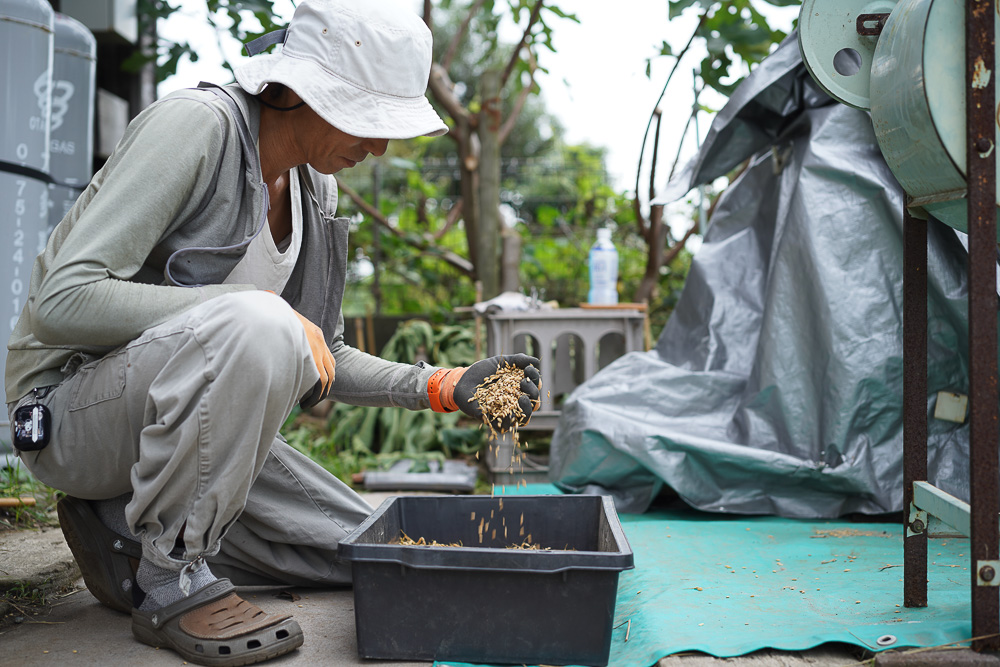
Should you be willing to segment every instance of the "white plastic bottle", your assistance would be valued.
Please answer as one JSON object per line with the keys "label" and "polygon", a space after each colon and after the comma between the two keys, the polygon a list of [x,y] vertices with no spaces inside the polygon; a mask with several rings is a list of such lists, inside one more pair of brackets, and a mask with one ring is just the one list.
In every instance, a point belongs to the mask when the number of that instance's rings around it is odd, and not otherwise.
{"label": "white plastic bottle", "polygon": [[617,282],[618,272],[618,253],[611,239],[611,230],[607,228],[602,228],[597,230],[597,240],[592,247],[589,253],[589,267],[590,287],[588,303],[598,305],[618,304]]}

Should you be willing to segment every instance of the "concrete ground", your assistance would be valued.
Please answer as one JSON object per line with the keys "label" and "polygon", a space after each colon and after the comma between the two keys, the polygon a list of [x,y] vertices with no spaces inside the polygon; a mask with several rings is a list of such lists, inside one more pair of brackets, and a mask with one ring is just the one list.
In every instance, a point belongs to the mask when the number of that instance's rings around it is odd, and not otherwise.
{"label": "concrete ground", "polygon": [[[156,650],[132,639],[127,616],[102,606],[84,589],[54,601],[51,612],[43,616],[29,618],[20,624],[0,630],[0,664],[27,667],[37,665],[104,665],[110,667],[144,666],[163,667],[185,664],[178,655],[168,650]],[[278,665],[373,665],[426,667],[427,663],[404,663],[362,660],[357,657],[352,594],[350,590],[336,591],[295,591],[301,598],[293,601],[276,597],[274,593],[245,596],[269,612],[292,613],[303,628],[306,639],[304,645],[294,653],[267,663]],[[705,656],[692,655],[667,658],[661,661],[661,667],[711,667],[722,661],[747,667],[841,667],[857,662],[856,657],[843,648],[822,648],[802,653],[761,652],[748,656],[723,661]]]}
{"label": "concrete ground", "polygon": [[[168,650],[157,650],[135,641],[131,635],[129,617],[100,605],[86,589],[59,528],[36,531],[0,532],[0,592],[16,586],[21,595],[14,607],[0,605],[0,666],[13,665],[24,667],[61,664],[104,665],[108,667],[186,665],[178,655]],[[352,590],[319,591],[294,590],[250,593],[244,596],[268,612],[293,614],[302,627],[306,638],[301,649],[267,664],[326,665],[425,665],[429,664],[363,660],[357,657]],[[718,659],[702,654],[684,654],[661,659],[659,667],[844,667],[872,657],[846,645],[830,645],[803,652],[762,651],[736,658]],[[992,657],[984,664],[978,655],[967,656],[977,662],[966,662],[962,653],[951,651],[944,663],[927,662],[928,654],[915,655],[904,664],[938,664],[1000,667],[1000,660]],[[392,493],[366,495],[373,508]],[[32,608],[30,599],[45,594],[47,605]]]}

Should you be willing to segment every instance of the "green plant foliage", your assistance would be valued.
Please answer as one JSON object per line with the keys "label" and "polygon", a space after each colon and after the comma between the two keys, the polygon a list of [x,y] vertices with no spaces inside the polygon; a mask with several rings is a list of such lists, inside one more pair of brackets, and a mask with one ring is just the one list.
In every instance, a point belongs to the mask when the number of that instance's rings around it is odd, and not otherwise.
{"label": "green plant foliage", "polygon": [[504,179],[507,202],[514,206],[521,223],[516,227],[522,238],[521,280],[526,289],[534,288],[548,300],[555,300],[567,308],[586,301],[589,284],[587,257],[599,227],[611,227],[619,256],[619,293],[623,301],[631,299],[641,280],[645,267],[646,250],[644,242],[634,234],[634,213],[630,196],[613,190],[604,165],[605,150],[585,145],[558,145],[556,156],[547,160],[524,164],[518,178]]}
{"label": "green plant foliage", "polygon": [[[518,220],[512,231],[522,237],[520,275],[522,290],[534,289],[546,300],[555,300],[567,308],[586,300],[588,286],[587,257],[598,227],[611,226],[619,253],[620,295],[623,302],[632,299],[644,274],[647,250],[644,241],[634,233],[635,219],[630,195],[613,190],[604,165],[604,149],[583,145],[566,145],[558,136],[551,149],[535,158],[512,158],[503,160],[501,198]],[[444,320],[455,306],[471,306],[475,298],[472,282],[429,252],[417,254],[412,247],[378,229],[371,221],[364,218],[351,235],[352,255],[360,249],[366,257],[372,255],[373,234],[381,234],[382,256],[379,267],[382,312],[391,314],[424,313]],[[451,190],[455,186],[447,160],[396,158],[382,160],[379,208],[399,229],[416,234],[439,228],[458,195]],[[362,315],[373,310],[373,278],[348,284],[344,308],[347,315]],[[371,200],[372,165],[361,165],[337,176]],[[467,256],[465,234],[458,225],[438,240],[439,247]],[[350,216],[360,213],[350,200],[342,199],[339,214]],[[428,223],[421,222],[417,210],[423,200]]]}
{"label": "green plant foliage", "polygon": [[[350,199],[343,197],[338,206],[338,214],[358,220],[350,235],[350,257],[360,254],[377,260],[379,300],[378,312],[385,314],[426,314],[439,321],[450,317],[454,306],[470,306],[475,300],[475,285],[456,269],[440,259],[442,252],[449,251],[464,257],[468,254],[465,234],[461,226],[456,226],[435,240],[426,251],[421,251],[384,230],[362,212]],[[443,226],[446,217],[457,196],[450,193],[454,185],[449,178],[438,172],[423,176],[422,159],[411,154],[406,159],[396,158],[377,160],[381,174],[378,202],[381,213],[408,238],[420,239]],[[374,276],[348,282],[343,308],[346,316],[361,315],[375,311]],[[369,201],[373,200],[373,174],[376,159],[337,175],[339,179],[357,191]],[[410,142],[389,145],[392,151],[410,152]],[[376,235],[379,250],[376,254]]]}
{"label": "green plant foliage", "polygon": [[[283,22],[276,21],[273,12],[273,0],[204,0],[207,11],[207,21],[220,37],[228,34],[242,44],[266,33],[285,26]],[[159,37],[154,44],[144,48],[137,48],[133,54],[123,62],[122,69],[129,72],[136,72],[150,62],[156,62],[156,81],[160,82],[176,73],[179,64],[184,57],[195,63],[200,57],[188,41],[173,42]],[[137,11],[141,25],[148,26],[168,17],[180,9],[180,4],[171,4],[170,0],[137,0]],[[223,61],[224,68],[233,71],[232,65],[227,61]],[[261,27],[259,31],[250,26]]]}
{"label": "green plant foliage", "polygon": [[[295,411],[281,430],[288,443],[312,458],[348,484],[353,474],[367,470],[384,470],[400,460],[408,459],[414,462],[414,471],[421,471],[431,461],[441,461],[459,455],[471,455],[479,451],[485,441],[486,433],[462,413],[435,413],[428,410],[412,411],[399,408],[362,407],[336,403],[324,420]],[[380,355],[389,360],[411,363],[422,360],[440,367],[464,366],[476,362],[473,335],[468,325],[432,325],[425,321],[414,319],[401,324]]]}
{"label": "green plant foliage", "polygon": [[32,497],[37,501],[34,507],[20,506],[0,509],[0,529],[24,528],[57,525],[57,521],[49,514],[62,494],[38,481],[17,460],[12,467],[0,467],[0,497]]}
{"label": "green plant foliage", "polygon": [[7,588],[2,597],[7,601],[16,605],[39,606],[46,604],[45,594],[29,581],[15,581]]}
{"label": "green plant foliage", "polygon": [[[762,61],[780,41],[787,36],[785,32],[771,28],[766,18],[756,7],[762,3],[779,7],[799,5],[801,0],[670,0],[668,6],[669,18],[674,18],[689,10],[704,14],[705,18],[698,30],[697,37],[703,41],[709,53],[700,64],[700,75],[705,84],[728,97],[753,66]],[[674,55],[674,50],[665,41],[659,50],[659,55]],[[651,71],[647,61],[647,77]]]}

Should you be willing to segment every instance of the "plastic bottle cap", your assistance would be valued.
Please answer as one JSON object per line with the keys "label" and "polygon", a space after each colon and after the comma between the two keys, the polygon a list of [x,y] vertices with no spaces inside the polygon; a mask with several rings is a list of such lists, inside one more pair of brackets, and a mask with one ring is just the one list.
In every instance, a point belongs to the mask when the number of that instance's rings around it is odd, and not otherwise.
{"label": "plastic bottle cap", "polygon": [[606,241],[610,242],[611,238],[611,230],[607,228],[599,228],[597,231],[597,237],[598,241]]}

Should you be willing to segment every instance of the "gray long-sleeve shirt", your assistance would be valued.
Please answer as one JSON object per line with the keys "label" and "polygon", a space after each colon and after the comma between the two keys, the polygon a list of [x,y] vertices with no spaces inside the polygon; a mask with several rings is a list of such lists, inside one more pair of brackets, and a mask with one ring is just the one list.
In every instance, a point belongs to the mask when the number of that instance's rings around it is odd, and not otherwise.
{"label": "gray long-sleeve shirt", "polygon": [[[33,264],[27,301],[9,341],[5,385],[8,403],[16,400],[34,388],[57,384],[64,378],[63,366],[78,352],[96,358],[132,340],[145,331],[207,300],[226,293],[254,289],[251,285],[220,284],[243,253],[190,252],[191,247],[214,248],[238,244],[250,239],[263,217],[265,196],[256,148],[245,151],[233,109],[216,92],[186,89],[167,96],[142,112],[129,126],[118,147],[50,237],[46,247]],[[426,383],[434,368],[389,362],[351,348],[343,342],[342,302],[347,263],[347,220],[334,218],[337,196],[335,179],[301,166],[304,227],[302,251],[282,298],[323,329],[337,363],[337,377],[329,398],[352,404],[428,408]],[[260,127],[257,102],[233,85],[228,88],[254,140]]]}

